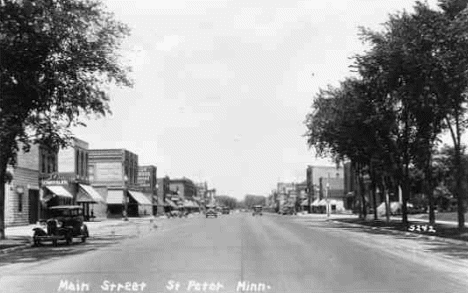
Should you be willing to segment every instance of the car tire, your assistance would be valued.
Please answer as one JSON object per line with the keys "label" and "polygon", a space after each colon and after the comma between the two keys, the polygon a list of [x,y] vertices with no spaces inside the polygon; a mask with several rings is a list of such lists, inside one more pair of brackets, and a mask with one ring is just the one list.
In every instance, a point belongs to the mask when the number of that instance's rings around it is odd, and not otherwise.
{"label": "car tire", "polygon": [[55,247],[59,246],[58,245],[58,243],[56,239],[52,240],[52,245]]}

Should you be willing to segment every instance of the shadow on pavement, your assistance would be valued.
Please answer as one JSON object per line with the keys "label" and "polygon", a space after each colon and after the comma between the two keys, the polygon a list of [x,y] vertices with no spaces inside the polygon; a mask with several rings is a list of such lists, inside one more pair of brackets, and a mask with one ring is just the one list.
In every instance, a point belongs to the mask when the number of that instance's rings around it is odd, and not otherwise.
{"label": "shadow on pavement", "polygon": [[59,242],[58,246],[54,247],[50,242],[46,242],[38,247],[31,247],[12,252],[5,254],[0,254],[0,267],[3,266],[16,263],[31,263],[46,260],[59,259],[65,256],[76,255],[96,250],[117,243],[121,240],[127,238],[134,238],[132,237],[117,235],[110,235],[108,236],[91,236],[85,243],[81,243],[81,240],[75,238],[71,245],[67,245],[63,242]]}
{"label": "shadow on pavement", "polygon": [[431,251],[445,254],[455,258],[465,259],[468,260],[468,246],[463,247],[463,246],[451,244],[449,243],[432,243],[433,247],[432,247],[427,250]]}
{"label": "shadow on pavement", "polygon": [[316,225],[310,224],[307,226],[315,227],[326,230],[342,230],[358,232],[377,235],[387,235],[392,236],[397,239],[419,239],[428,245],[426,249],[427,251],[440,253],[452,257],[462,259],[468,259],[468,246],[466,245],[447,242],[442,241],[434,237],[434,240],[430,240],[426,237],[435,236],[430,234],[420,234],[412,233],[402,230],[395,230],[395,226],[385,226],[384,224],[378,223],[379,227],[363,226],[351,226],[345,223],[331,221],[324,225],[317,222],[310,221]]}

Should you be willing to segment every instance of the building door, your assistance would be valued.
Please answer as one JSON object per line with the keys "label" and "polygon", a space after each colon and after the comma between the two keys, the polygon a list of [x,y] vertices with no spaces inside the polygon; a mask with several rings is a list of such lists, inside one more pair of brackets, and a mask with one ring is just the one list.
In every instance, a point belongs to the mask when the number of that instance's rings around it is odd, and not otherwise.
{"label": "building door", "polygon": [[29,197],[29,223],[32,224],[36,223],[39,219],[39,190],[28,189]]}

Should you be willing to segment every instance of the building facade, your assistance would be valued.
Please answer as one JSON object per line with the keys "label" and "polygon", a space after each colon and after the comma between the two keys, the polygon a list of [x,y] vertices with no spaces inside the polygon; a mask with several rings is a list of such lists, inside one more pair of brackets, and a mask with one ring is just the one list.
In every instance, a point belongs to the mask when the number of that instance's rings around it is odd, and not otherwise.
{"label": "building facade", "polygon": [[57,151],[51,149],[44,146],[36,145],[31,145],[29,152],[22,151],[20,146],[20,150],[17,155],[17,162],[16,166],[8,166],[7,171],[11,176],[12,181],[5,183],[5,227],[31,224],[35,223],[40,219],[46,216],[45,211],[48,205],[43,200],[43,191],[40,183],[42,179],[57,171]]}
{"label": "building facade", "polygon": [[44,187],[46,196],[51,196],[61,193],[63,196],[67,193],[73,197],[71,203],[81,205],[83,208],[84,216],[86,221],[96,218],[105,218],[106,214],[107,206],[102,197],[90,184],[88,171],[89,159],[89,144],[81,139],[74,138],[68,147],[60,150],[58,154],[58,171],[51,174],[48,178],[44,178],[41,182]]}
{"label": "building facade", "polygon": [[152,212],[152,203],[139,189],[138,184],[138,156],[130,151],[123,149],[93,149],[89,151],[89,177],[93,187],[99,191],[107,204],[107,217],[121,217],[150,215]]}
{"label": "building facade", "polygon": [[170,200],[172,196],[171,194],[170,185],[170,178],[167,176],[160,178],[157,179],[157,216],[162,215],[169,211],[172,208],[174,208],[174,203]]}
{"label": "building facade", "polygon": [[152,165],[147,165],[145,166],[138,166],[138,172],[137,183],[139,187],[146,197],[151,201],[152,205],[152,213],[154,216],[157,212],[157,167]]}
{"label": "building facade", "polygon": [[[179,179],[171,179],[170,182],[170,190],[178,195],[179,200],[192,200],[197,194],[196,187],[192,180],[191,180],[187,178],[183,178]],[[173,200],[175,199],[174,197]]]}

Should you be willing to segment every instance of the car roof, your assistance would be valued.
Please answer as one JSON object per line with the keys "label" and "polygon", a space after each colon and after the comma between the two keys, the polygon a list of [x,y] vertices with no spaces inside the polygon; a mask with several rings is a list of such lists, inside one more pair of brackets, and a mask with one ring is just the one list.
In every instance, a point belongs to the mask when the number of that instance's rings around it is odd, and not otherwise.
{"label": "car roof", "polygon": [[55,206],[48,208],[52,210],[63,209],[82,209],[82,207],[78,205],[58,205],[60,206]]}

